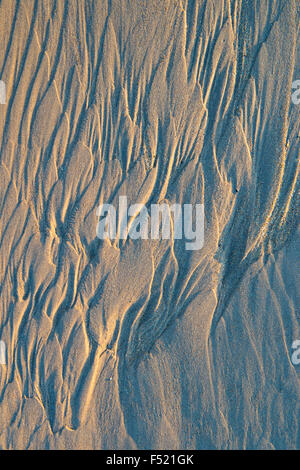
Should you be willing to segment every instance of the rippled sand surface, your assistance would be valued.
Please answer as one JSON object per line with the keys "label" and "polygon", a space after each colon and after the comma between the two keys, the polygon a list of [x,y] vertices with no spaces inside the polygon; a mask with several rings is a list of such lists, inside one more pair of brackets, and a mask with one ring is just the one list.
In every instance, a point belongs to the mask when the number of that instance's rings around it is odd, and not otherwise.
{"label": "rippled sand surface", "polygon": [[[6,102],[0,105],[0,260],[0,338],[6,346],[6,364],[0,365],[0,449],[300,449],[300,366],[292,363],[292,342],[300,339],[299,123],[300,105],[292,101],[292,83],[300,78],[300,3],[295,0],[0,0],[0,78],[6,86]],[[115,203],[125,194],[130,204],[175,203],[205,204],[205,241],[201,250],[187,251],[182,240],[100,240],[96,235],[98,204]]]}

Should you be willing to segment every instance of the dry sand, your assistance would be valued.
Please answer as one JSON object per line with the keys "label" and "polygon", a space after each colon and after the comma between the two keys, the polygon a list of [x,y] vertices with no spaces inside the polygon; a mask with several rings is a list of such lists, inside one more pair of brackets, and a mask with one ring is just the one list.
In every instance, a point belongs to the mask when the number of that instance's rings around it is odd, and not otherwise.
{"label": "dry sand", "polygon": [[[0,178],[1,184],[0,243],[1,248],[0,289],[1,305],[0,338],[6,345],[6,365],[0,365],[0,449],[300,449],[300,366],[291,362],[293,341],[300,339],[299,190],[299,106],[291,100],[293,80],[300,79],[300,2],[290,0],[0,0],[0,78],[6,85],[6,104],[0,104]],[[99,240],[96,235],[98,204],[117,201],[120,195],[127,195],[129,203],[203,203],[205,208],[205,241],[202,250],[186,251],[181,240]]]}

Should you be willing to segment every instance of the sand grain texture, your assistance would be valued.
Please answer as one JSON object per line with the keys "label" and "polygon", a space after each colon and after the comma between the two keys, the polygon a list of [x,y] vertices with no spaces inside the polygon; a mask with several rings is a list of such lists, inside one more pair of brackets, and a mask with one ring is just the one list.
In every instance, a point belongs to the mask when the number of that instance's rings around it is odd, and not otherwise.
{"label": "sand grain texture", "polygon": [[[299,107],[291,102],[292,81],[300,78],[300,3],[295,0],[42,0],[0,0],[0,78],[7,86],[6,104],[0,104],[0,245],[1,249],[0,290],[1,306],[0,337],[7,345],[7,365],[0,365],[0,448],[9,449],[300,449],[300,367],[291,364],[292,342],[300,338],[299,257]],[[181,240],[100,240],[96,237],[97,208],[100,203],[116,204],[120,195],[127,195],[129,203],[203,203],[205,208],[205,244],[200,251],[186,251]]]}

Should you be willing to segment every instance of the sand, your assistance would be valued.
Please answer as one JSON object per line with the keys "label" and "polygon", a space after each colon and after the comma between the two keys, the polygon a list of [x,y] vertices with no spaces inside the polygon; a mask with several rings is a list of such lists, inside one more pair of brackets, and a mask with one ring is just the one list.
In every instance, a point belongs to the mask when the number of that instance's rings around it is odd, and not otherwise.
{"label": "sand", "polygon": [[[300,340],[299,107],[292,98],[294,80],[300,80],[300,3],[293,0],[4,0],[0,2],[0,81],[0,160],[0,242],[1,252],[0,283],[1,310],[0,321],[0,449],[300,449],[300,366],[291,361],[293,341]],[[203,204],[205,216],[204,244],[200,250],[187,251],[182,239],[99,239],[96,234],[98,204],[114,204],[126,194],[129,204]]]}

